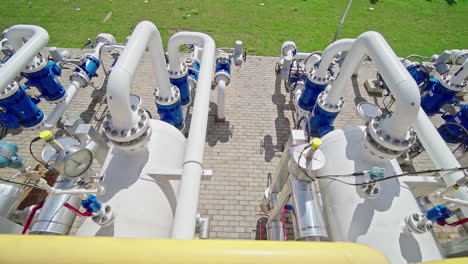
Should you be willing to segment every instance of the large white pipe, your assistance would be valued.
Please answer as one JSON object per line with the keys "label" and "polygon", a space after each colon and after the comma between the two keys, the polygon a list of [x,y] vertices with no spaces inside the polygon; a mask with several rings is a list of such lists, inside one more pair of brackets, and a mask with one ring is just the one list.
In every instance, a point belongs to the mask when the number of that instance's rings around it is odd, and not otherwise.
{"label": "large white pipe", "polygon": [[370,31],[360,35],[355,41],[342,66],[339,75],[333,84],[326,99],[326,103],[337,105],[343,95],[344,89],[347,83],[356,69],[360,66],[362,59],[366,54],[375,62],[376,66],[396,100],[395,106],[395,110],[391,117],[381,121],[381,128],[389,135],[396,138],[404,138],[417,116],[420,104],[420,98],[419,89],[416,83],[402,64],[392,49],[385,40],[382,35],[377,32]]}
{"label": "large white pipe", "polygon": [[326,78],[326,75],[329,67],[332,62],[334,57],[340,52],[345,51],[347,51],[351,49],[355,40],[353,39],[340,39],[330,44],[323,52],[319,66],[314,75],[318,78]]}
{"label": "large white pipe", "polygon": [[[49,36],[46,30],[38,26],[30,25],[16,25],[9,28],[6,35],[8,41],[15,52],[13,56],[0,68],[0,91],[4,90],[10,82],[24,70],[27,64],[31,63],[34,57],[48,44]],[[29,39],[25,42],[23,41]]]}
{"label": "large white pipe", "polygon": [[220,80],[217,85],[217,117],[219,120],[223,120],[225,118],[224,114],[225,106],[225,96],[226,84],[224,80]]}
{"label": "large white pipe", "polygon": [[122,54],[111,72],[108,83],[107,98],[110,113],[112,117],[112,124],[114,128],[121,130],[127,130],[135,126],[138,121],[138,115],[131,109],[129,95],[131,81],[139,63],[147,47],[151,56],[151,60],[158,85],[161,97],[170,97],[171,92],[170,89],[171,85],[169,81],[169,76],[166,67],[165,57],[160,35],[156,26],[152,23],[148,21],[141,21],[135,28]]}
{"label": "large white pipe", "polygon": [[[423,109],[420,109],[417,117],[414,123],[413,127],[417,134],[418,138],[422,144],[425,150],[433,162],[433,163],[437,169],[445,168],[443,169],[461,167],[460,164],[455,157],[436,129],[431,121],[426,114]],[[443,177],[444,181],[448,187],[449,186],[456,183],[460,178],[464,177],[464,173],[461,171],[447,173]],[[468,193],[466,187],[463,187],[451,194],[455,197],[468,202]],[[468,217],[468,208],[464,207],[461,209],[465,216]]]}
{"label": "large white pipe", "polygon": [[211,85],[214,70],[215,48],[215,42],[211,37],[205,34],[192,32],[181,32],[174,35],[170,40],[168,46],[168,50],[174,52],[169,54],[171,62],[174,62],[174,53],[179,51],[174,47],[179,45],[182,40],[187,44],[196,44],[203,47],[203,52],[196,94],[193,109],[193,113],[186,148],[183,170],[178,197],[178,205],[176,209],[175,217],[172,232],[172,238],[177,239],[193,239],[195,231],[197,213],[201,178],[203,171],[203,155],[204,151],[210,99]]}
{"label": "large white pipe", "polygon": [[57,104],[53,111],[52,111],[44,125],[45,128],[54,128],[57,123],[63,115],[63,114],[66,110],[68,106],[75,96],[81,84],[77,81],[73,81],[66,91],[65,100]]}

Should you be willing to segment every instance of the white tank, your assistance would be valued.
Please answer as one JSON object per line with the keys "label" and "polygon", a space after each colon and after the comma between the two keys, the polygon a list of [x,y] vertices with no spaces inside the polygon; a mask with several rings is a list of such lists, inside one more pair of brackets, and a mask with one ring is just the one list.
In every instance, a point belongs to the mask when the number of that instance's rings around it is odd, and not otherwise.
{"label": "white tank", "polygon": [[176,205],[176,197],[178,193],[179,181],[173,181],[147,175],[147,172],[167,172],[181,169],[185,152],[186,139],[178,129],[164,122],[157,120],[150,120],[151,138],[145,150],[137,152],[123,152],[117,148],[112,148],[103,167],[101,175],[104,175],[104,186],[106,191],[104,195],[98,197],[103,203],[111,205],[115,215],[113,223],[106,226],[101,226],[95,223],[89,218],[82,219],[82,223],[77,231],[76,236],[103,236],[137,238],[166,238],[170,237]]}
{"label": "white tank", "polygon": [[[380,182],[380,194],[374,199],[365,198],[357,186],[353,186],[327,179],[318,180],[322,198],[329,235],[331,241],[345,241],[358,243],[375,248],[387,256],[391,263],[423,262],[443,259],[439,246],[431,232],[420,234],[404,232],[405,218],[412,213],[422,213],[409,187],[398,179],[392,179]],[[363,144],[364,127],[351,127],[332,131],[322,138],[323,143],[320,148],[325,154],[327,162],[319,172],[317,176],[349,174],[366,170],[372,167],[385,167],[385,177],[401,173],[401,169],[396,160],[371,160],[368,153]],[[342,177],[337,179],[352,183],[362,182],[355,177]]]}

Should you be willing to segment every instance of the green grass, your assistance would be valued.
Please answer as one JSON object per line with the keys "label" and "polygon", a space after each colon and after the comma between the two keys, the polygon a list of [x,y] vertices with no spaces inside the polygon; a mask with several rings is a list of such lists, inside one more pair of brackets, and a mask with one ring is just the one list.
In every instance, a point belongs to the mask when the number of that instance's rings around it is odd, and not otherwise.
{"label": "green grass", "polygon": [[[235,40],[241,39],[252,53],[260,55],[278,56],[282,42],[286,40],[294,40],[301,51],[322,50],[331,42],[348,0],[204,0],[191,1],[183,0],[149,0],[145,2],[141,0],[3,0],[0,6],[0,29],[5,29],[13,25],[22,23],[39,25],[48,30],[50,37],[49,45],[63,47],[79,47],[89,38],[94,39],[98,32],[112,33],[121,43],[131,32],[133,27],[141,20],[149,20],[155,23],[161,32],[164,44],[174,32],[182,30],[200,31],[211,35],[219,46],[232,46]],[[399,55],[403,56],[413,53],[428,55],[439,53],[446,49],[468,49],[468,0],[355,0],[341,34],[340,38],[350,37],[354,38],[366,31],[373,30],[381,32]],[[112,14],[106,22],[102,21],[111,10]],[[263,2],[263,6],[258,5]]]}

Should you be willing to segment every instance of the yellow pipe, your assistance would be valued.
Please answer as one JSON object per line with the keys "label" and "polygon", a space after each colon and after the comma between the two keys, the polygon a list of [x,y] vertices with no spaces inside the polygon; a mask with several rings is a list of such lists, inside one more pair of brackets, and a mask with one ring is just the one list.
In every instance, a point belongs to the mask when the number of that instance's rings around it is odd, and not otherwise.
{"label": "yellow pipe", "polygon": [[309,243],[301,242],[246,241],[208,240],[166,240],[132,239],[97,237],[90,238],[63,236],[15,235],[0,235],[0,263],[32,263],[36,264],[65,263],[106,263],[121,264],[157,263],[184,264],[188,263],[199,264],[231,264],[235,263],[250,264],[266,263],[271,264],[303,264],[307,263],[350,264],[385,264],[389,263],[385,256],[376,250],[359,244],[332,242]]}

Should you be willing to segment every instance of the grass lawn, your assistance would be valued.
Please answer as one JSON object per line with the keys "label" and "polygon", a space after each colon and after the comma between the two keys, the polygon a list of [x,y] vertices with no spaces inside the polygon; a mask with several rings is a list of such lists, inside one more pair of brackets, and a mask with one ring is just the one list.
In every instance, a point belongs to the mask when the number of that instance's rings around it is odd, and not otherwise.
{"label": "grass lawn", "polygon": [[[252,54],[274,56],[279,56],[281,43],[286,40],[294,40],[301,51],[323,50],[331,41],[347,4],[347,0],[196,0],[6,0],[2,0],[0,6],[0,29],[5,29],[15,24],[35,24],[44,27],[50,34],[49,46],[70,47],[79,47],[89,38],[94,39],[97,33],[102,32],[111,33],[122,43],[131,32],[133,27],[141,20],[150,20],[158,26],[165,44],[174,32],[182,30],[200,31],[211,35],[219,46],[232,46],[236,39],[243,40],[246,47]],[[468,49],[468,0],[355,0],[339,38],[349,37],[354,38],[366,31],[373,30],[381,32],[399,55],[404,56],[414,53],[429,55],[440,53],[446,49]]]}

